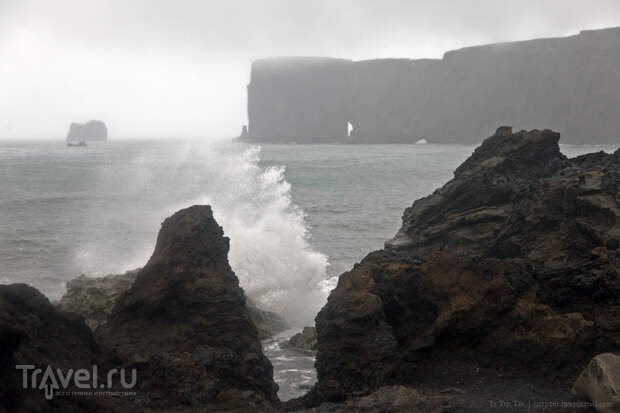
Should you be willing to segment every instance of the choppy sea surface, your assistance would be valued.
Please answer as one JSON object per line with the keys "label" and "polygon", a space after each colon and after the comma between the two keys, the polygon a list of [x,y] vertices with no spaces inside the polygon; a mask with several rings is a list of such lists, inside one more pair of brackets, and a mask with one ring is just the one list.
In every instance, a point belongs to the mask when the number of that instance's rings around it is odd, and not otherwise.
{"label": "choppy sea surface", "polygon": [[[66,147],[63,141],[0,141],[0,283],[24,282],[33,285],[55,301],[63,294],[65,282],[82,274],[96,276],[122,272],[142,266],[151,254],[161,222],[177,210],[197,203],[213,205],[215,217],[231,240],[230,261],[247,295],[263,308],[286,314],[296,328],[310,324],[339,275],[372,250],[378,249],[399,229],[402,211],[416,199],[429,194],[452,177],[452,171],[473,152],[474,146],[451,145],[266,145],[261,147],[220,141],[145,140],[113,140],[106,143],[93,143],[84,148]],[[264,344],[274,365],[275,375],[281,386],[280,395],[284,400],[304,393],[315,379],[311,355],[282,350],[276,340]],[[613,151],[616,147],[591,147],[561,146],[567,157],[600,150]]]}

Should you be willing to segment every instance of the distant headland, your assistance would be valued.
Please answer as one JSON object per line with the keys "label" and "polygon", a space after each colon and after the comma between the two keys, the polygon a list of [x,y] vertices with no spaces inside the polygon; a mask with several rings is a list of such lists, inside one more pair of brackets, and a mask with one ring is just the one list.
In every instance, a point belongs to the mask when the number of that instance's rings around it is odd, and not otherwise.
{"label": "distant headland", "polygon": [[381,59],[361,61],[319,57],[296,57],[263,59],[253,62],[248,88],[248,128],[240,139],[251,142],[344,143],[412,143],[424,139],[429,142],[474,144],[497,124],[509,124],[526,129],[549,127],[561,132],[567,144],[618,144],[620,140],[620,119],[618,112],[620,89],[620,28],[584,31],[572,36],[477,46],[446,52],[442,59]]}
{"label": "distant headland", "polygon": [[92,141],[107,141],[108,135],[107,127],[103,121],[95,120],[91,120],[86,123],[71,123],[67,135],[67,141],[77,141],[81,142]]}

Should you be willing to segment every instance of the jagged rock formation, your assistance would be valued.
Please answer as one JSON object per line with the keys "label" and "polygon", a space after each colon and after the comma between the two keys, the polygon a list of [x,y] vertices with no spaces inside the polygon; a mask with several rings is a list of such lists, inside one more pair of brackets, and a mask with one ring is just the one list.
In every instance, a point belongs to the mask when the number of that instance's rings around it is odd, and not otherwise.
{"label": "jagged rock formation", "polygon": [[106,141],[108,137],[108,133],[107,128],[104,122],[97,120],[92,120],[84,124],[76,123],[71,123],[67,136],[67,141]]}
{"label": "jagged rock formation", "polygon": [[268,311],[258,308],[252,300],[248,299],[246,301],[246,306],[251,319],[257,328],[260,338],[264,339],[272,337],[281,332],[290,328],[290,324],[280,315],[274,312]]}
{"label": "jagged rock formation", "polygon": [[66,283],[66,292],[56,306],[63,312],[74,313],[83,317],[87,325],[94,331],[101,325],[105,324],[116,303],[119,296],[130,288],[139,270],[133,270],[123,274],[113,275],[108,275],[104,277],[87,277],[83,275]]}
{"label": "jagged rock formation", "polygon": [[[130,398],[76,397],[59,397],[45,398],[45,387],[49,384],[49,391],[56,392],[58,384],[49,377],[45,378],[44,370],[50,365],[54,370],[61,369],[64,375],[70,370],[85,369],[90,372],[93,365],[98,365],[101,374],[110,364],[105,353],[96,342],[90,329],[77,317],[61,313],[37,290],[25,284],[0,285],[0,411],[31,411],[68,412],[129,411]],[[43,370],[36,378],[32,376],[35,367]],[[34,366],[25,371],[15,368],[20,365]],[[81,390],[72,385],[63,390],[71,391]],[[23,381],[24,373],[28,381],[26,390]],[[99,383],[104,383],[104,377],[100,376]],[[34,378],[36,388],[31,387]]]}
{"label": "jagged rock formation", "polygon": [[[273,411],[277,404],[277,385],[273,382],[271,365],[262,352],[257,330],[246,308],[244,294],[227,261],[229,242],[216,222],[209,206],[194,206],[178,212],[163,222],[151,260],[137,273],[94,279],[80,278],[69,285],[69,293],[58,306],[73,311],[82,311],[99,324],[94,335],[81,318],[72,313],[62,313],[34,288],[21,284],[0,287],[0,409],[23,411],[95,412],[102,411]],[[41,389],[26,391],[22,389],[22,372],[15,369],[15,364],[34,364],[64,369],[98,367],[99,374],[106,375],[110,368],[136,369],[137,378],[134,397],[56,397],[49,401],[45,400]],[[94,306],[88,306],[84,300],[95,298]],[[115,304],[111,313],[107,316],[111,302]]]}
{"label": "jagged rock formation", "polygon": [[316,350],[317,343],[316,336],[316,331],[315,327],[304,327],[302,331],[294,335],[288,340],[280,344],[286,347],[302,350],[308,351],[312,351]]}
{"label": "jagged rock formation", "polygon": [[244,293],[228,263],[229,241],[213,218],[211,208],[207,206],[194,206],[178,212],[164,221],[158,237],[154,253],[144,268],[140,270],[131,288],[119,298],[107,324],[98,329],[102,342],[115,350],[132,365],[138,366],[144,380],[140,389],[143,393],[142,404],[151,409],[170,409],[182,406],[207,409],[244,408],[260,411],[276,400],[277,385],[273,381],[271,364],[263,354],[257,331],[246,309]]}
{"label": "jagged rock formation", "polygon": [[458,376],[471,385],[483,379],[474,371],[489,367],[517,378],[536,377],[559,381],[557,388],[568,392],[571,381],[595,354],[620,351],[620,283],[618,242],[620,231],[620,149],[613,154],[595,153],[567,160],[558,150],[559,134],[547,130],[513,133],[505,126],[484,142],[455,172],[455,178],[429,196],[417,201],[404,212],[402,229],[384,250],[373,252],[340,278],[337,286],[316,318],[318,345],[317,363],[318,383],[305,400],[309,404],[347,399],[353,395],[367,394],[387,385],[432,382],[445,385],[446,377]]}
{"label": "jagged rock formation", "polygon": [[[94,330],[107,323],[109,317],[120,295],[130,288],[139,270],[133,270],[123,274],[113,275],[108,275],[104,277],[87,277],[83,275],[66,283],[67,291],[56,305],[61,311],[73,313],[81,316],[89,327]],[[271,337],[291,327],[286,320],[278,314],[258,308],[251,300],[247,298],[246,305],[249,314],[259,333],[259,337],[262,339]]]}
{"label": "jagged rock formation", "polygon": [[[549,131],[520,132],[513,135],[510,128],[499,128],[495,135],[483,143],[455,172],[455,178],[433,194],[414,203],[404,214],[402,227],[397,236],[385,245],[389,248],[414,249],[417,255],[437,250],[450,250],[469,255],[489,255],[497,257],[521,257],[530,259],[550,267],[560,266],[582,259],[583,254],[598,246],[615,245],[620,239],[620,227],[617,222],[619,212],[615,204],[618,157],[611,155],[591,154],[568,161],[560,152],[558,146],[559,134]],[[557,238],[573,242],[558,243]]]}
{"label": "jagged rock formation", "polygon": [[[248,86],[248,140],[256,142],[286,142],[310,143],[333,142],[372,143],[413,143],[423,137],[432,142],[476,143],[497,124],[510,124],[520,128],[550,127],[563,133],[563,143],[584,144],[620,144],[620,122],[616,110],[620,101],[620,27],[602,30],[584,31],[575,36],[479,46],[447,52],[442,59],[382,59],[363,61],[323,58],[282,58],[258,60],[252,64],[250,82]],[[348,122],[354,126],[353,133],[348,137]]]}

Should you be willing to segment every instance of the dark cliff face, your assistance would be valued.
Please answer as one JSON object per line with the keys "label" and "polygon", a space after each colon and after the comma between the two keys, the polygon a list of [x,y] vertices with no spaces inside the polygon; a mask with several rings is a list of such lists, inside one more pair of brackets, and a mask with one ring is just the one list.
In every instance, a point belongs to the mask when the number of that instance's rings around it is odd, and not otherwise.
{"label": "dark cliff face", "polygon": [[106,141],[108,137],[108,133],[107,128],[104,122],[96,120],[92,120],[84,124],[71,123],[67,136],[67,141]]}
{"label": "dark cliff face", "polygon": [[[253,64],[248,94],[249,140],[265,142],[355,142],[359,143],[414,142],[423,137],[432,142],[475,143],[497,124],[511,124],[518,128],[535,128],[550,127],[562,133],[564,143],[585,144],[620,144],[620,123],[617,113],[620,96],[620,28],[593,31],[586,31],[568,38],[546,39],[473,47],[449,52],[440,60],[383,59],[357,62],[342,59],[314,58],[261,59]],[[351,136],[347,136],[347,122],[355,128]]]}
{"label": "dark cliff face", "polygon": [[349,85],[347,77],[350,61],[342,59],[308,58],[290,58],[273,60],[260,60],[253,63],[250,83],[248,89],[249,140],[256,141],[285,142],[293,141],[306,142],[326,142],[343,141],[347,131],[347,110]]}
{"label": "dark cliff face", "polygon": [[[318,344],[317,367],[319,382],[306,399],[310,404],[328,400],[340,400],[388,385],[431,381],[434,374],[463,362],[472,363],[472,369],[490,367],[517,377],[535,377],[569,382],[596,353],[620,351],[620,242],[620,150],[613,154],[595,153],[568,160],[558,151],[559,134],[548,130],[512,133],[510,128],[503,127],[487,140],[456,170],[454,179],[404,212],[402,229],[384,250],[373,252],[343,276],[316,319]],[[481,378],[468,373],[467,385]],[[448,375],[439,381],[445,385]]]}

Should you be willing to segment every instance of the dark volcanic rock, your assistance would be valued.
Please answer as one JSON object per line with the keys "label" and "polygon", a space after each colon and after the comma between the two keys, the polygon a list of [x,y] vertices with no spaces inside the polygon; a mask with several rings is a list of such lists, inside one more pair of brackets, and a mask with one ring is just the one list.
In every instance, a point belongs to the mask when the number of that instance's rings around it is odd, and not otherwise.
{"label": "dark volcanic rock", "polygon": [[455,178],[431,195],[415,202],[403,215],[403,225],[396,238],[386,244],[386,250],[373,252],[343,276],[316,319],[318,343],[317,368],[319,382],[304,401],[310,404],[340,400],[369,393],[384,386],[429,381],[442,370],[449,376],[452,363],[470,362],[475,368],[488,367],[523,378],[536,377],[559,381],[558,388],[569,390],[570,382],[596,353],[620,351],[620,281],[618,253],[615,249],[620,231],[620,155],[599,153],[567,160],[558,150],[559,134],[549,131],[513,132],[504,126],[488,139],[455,172]]}
{"label": "dark volcanic rock", "polygon": [[121,294],[130,288],[139,270],[133,270],[123,274],[113,275],[108,275],[104,277],[87,277],[83,275],[66,283],[66,292],[56,306],[62,311],[78,314],[83,317],[86,323],[92,330],[96,330],[100,325],[105,324],[116,303],[116,301]]}
{"label": "dark volcanic rock", "polygon": [[492,256],[500,258],[525,258],[535,263],[551,268],[590,261],[591,251],[595,248],[613,244],[620,234],[620,213],[617,202],[618,186],[618,156],[605,154],[594,154],[568,160],[558,151],[559,134],[547,130],[511,133],[509,128],[499,128],[496,134],[485,141],[455,172],[455,178],[429,196],[416,201],[403,215],[403,225],[394,239],[385,243],[388,249],[401,250],[420,255],[436,250],[452,251],[459,254]]}
{"label": "dark volcanic rock", "polygon": [[107,128],[104,122],[96,120],[92,120],[84,124],[76,123],[71,123],[67,136],[67,141],[106,141],[108,137],[108,133]]}
{"label": "dark volcanic rock", "polygon": [[[81,277],[68,283],[68,291],[56,308],[36,290],[23,284],[0,286],[0,403],[2,408],[19,411],[173,411],[272,411],[277,403],[277,386],[273,381],[271,364],[263,355],[257,331],[246,308],[244,294],[227,261],[229,242],[215,221],[209,206],[194,206],[178,212],[163,223],[153,256],[142,270],[121,275],[98,278]],[[136,369],[138,385],[131,389],[136,394],[132,397],[96,396],[59,396],[47,401],[42,390],[22,390],[21,371],[15,369],[16,364],[33,364],[44,369],[48,365],[55,369],[84,368],[90,371],[93,365],[98,365],[99,383],[104,383],[110,368]],[[81,318],[85,316],[96,330],[96,337]],[[112,391],[126,389],[111,387]],[[59,307],[70,312],[60,312]]]}
{"label": "dark volcanic rock", "polygon": [[376,413],[430,412],[436,413],[454,411],[459,410],[450,410],[460,406],[453,401],[454,395],[449,393],[437,394],[424,394],[413,388],[402,386],[386,386],[370,394],[363,397],[361,397],[351,399],[346,402],[341,404],[325,403],[316,408],[310,409],[295,410],[296,413],[349,413],[353,412]]}
{"label": "dark volcanic rock", "polygon": [[[43,380],[43,373],[38,376],[35,389],[30,388],[32,384],[31,380],[34,367],[27,371],[28,389],[24,388],[22,370],[15,369],[17,365],[32,365],[45,371],[49,365],[55,371],[60,368],[65,375],[70,370],[85,369],[91,373],[93,365],[97,365],[101,374],[110,365],[105,354],[96,342],[89,328],[78,318],[60,313],[38,290],[24,284],[0,285],[0,411],[56,411],[60,412],[131,411],[129,398],[101,397],[68,397],[56,396],[46,401],[44,389],[39,387],[41,383],[50,385],[49,389],[54,393],[59,390],[79,390],[73,386],[63,389],[54,386],[52,380]],[[99,382],[104,383],[103,378],[99,376]]]}
{"label": "dark volcanic rock", "polygon": [[284,331],[290,328],[290,324],[280,315],[274,312],[264,310],[257,307],[251,300],[247,299],[246,302],[246,306],[251,319],[258,331],[260,339],[264,339],[272,337],[279,333]]}
{"label": "dark volcanic rock", "polygon": [[317,343],[316,336],[316,331],[315,327],[304,327],[302,332],[296,334],[282,344],[285,347],[302,350],[311,351],[316,350]]}
{"label": "dark volcanic rock", "polygon": [[[620,93],[620,28],[585,31],[573,36],[478,46],[447,52],[442,59],[378,59],[362,61],[324,58],[279,58],[258,60],[252,64],[248,95],[249,141],[313,143],[334,142],[369,143],[413,143],[423,137],[432,142],[475,144],[492,128],[501,122],[520,128],[549,127],[562,132],[564,143],[583,144],[619,144],[620,117],[616,116]],[[348,136],[348,122],[354,126],[353,134]]]}
{"label": "dark volcanic rock", "polygon": [[136,366],[143,380],[140,385],[143,406],[154,409],[187,408],[225,409],[242,408],[260,411],[276,400],[277,387],[273,381],[271,364],[263,354],[257,332],[245,306],[245,297],[227,261],[229,242],[215,221],[209,206],[194,206],[178,212],[164,221],[152,256],[144,268],[140,270],[131,288],[119,298],[107,324],[97,330],[103,342],[114,349],[132,366]]}
{"label": "dark volcanic rock", "polygon": [[[61,311],[74,313],[83,317],[87,325],[93,330],[106,323],[120,295],[130,288],[139,270],[133,270],[123,274],[113,275],[108,275],[104,277],[87,277],[83,275],[66,283],[67,291],[56,305]],[[251,300],[247,299],[246,306],[251,319],[258,330],[260,339],[272,337],[276,334],[290,328],[288,322],[279,314],[258,308]]]}

